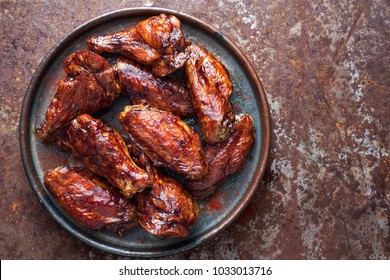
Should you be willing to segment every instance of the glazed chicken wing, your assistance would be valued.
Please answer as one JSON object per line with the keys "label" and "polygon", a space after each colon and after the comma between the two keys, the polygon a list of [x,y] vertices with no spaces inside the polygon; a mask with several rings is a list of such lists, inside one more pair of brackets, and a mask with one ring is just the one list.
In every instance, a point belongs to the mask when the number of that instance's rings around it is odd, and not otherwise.
{"label": "glazed chicken wing", "polygon": [[185,69],[188,83],[191,101],[205,140],[212,145],[226,140],[230,133],[231,125],[234,120],[234,114],[230,100],[230,96],[232,92],[232,84],[228,73],[225,67],[213,55],[203,48],[195,44],[191,44],[188,48],[190,56],[185,65]]}
{"label": "glazed chicken wing", "polygon": [[44,184],[60,205],[72,218],[82,225],[90,229],[95,230],[103,228],[109,229],[120,233],[124,230],[134,226],[137,220],[136,208],[132,203],[104,181],[98,177],[92,174],[84,168],[69,168],[60,166],[47,172],[44,177]]}
{"label": "glazed chicken wing", "polygon": [[165,77],[161,78],[149,72],[142,66],[129,59],[119,57],[114,68],[116,71],[123,92],[129,96],[133,104],[147,104],[162,110],[170,112],[180,117],[189,117],[193,115],[193,111],[191,103],[190,103],[187,90],[181,82],[171,77]]}
{"label": "glazed chicken wing", "polygon": [[137,208],[141,226],[149,232],[156,235],[167,235],[179,237],[183,237],[188,236],[189,230],[195,222],[199,214],[199,207],[186,190],[185,190],[180,182],[172,178],[166,176],[159,172],[153,165],[145,153],[134,145],[128,145],[128,148],[135,162],[147,170],[155,178],[155,182],[152,188],[147,189],[137,195]]}
{"label": "glazed chicken wing", "polygon": [[152,185],[153,180],[147,172],[136,165],[132,160],[127,149],[126,145],[121,137],[116,130],[99,120],[93,118],[86,114],[79,116],[71,122],[65,133],[61,134],[61,138],[57,139],[57,145],[61,148],[68,150],[92,172],[107,179],[109,183],[118,188],[126,197],[130,197],[143,189]]}
{"label": "glazed chicken wing", "polygon": [[188,179],[200,179],[206,175],[208,171],[208,166],[202,148],[200,136],[178,117],[168,112],[162,111],[152,107],[146,107],[142,105],[125,106],[125,111],[120,113],[119,119],[124,128],[129,134],[131,141],[139,147],[153,162],[157,166],[163,166],[171,169],[182,175]]}
{"label": "glazed chicken wing", "polygon": [[46,113],[45,119],[40,125],[37,132],[39,138],[44,142],[50,142],[55,140],[55,134],[72,120],[80,114],[84,113],[93,114],[110,105],[120,95],[120,87],[116,82],[114,76],[114,71],[105,59],[99,55],[89,51],[77,51],[66,58],[63,65],[64,69],[68,76],[67,78],[59,82],[57,92]]}
{"label": "glazed chicken wing", "polygon": [[196,203],[184,188],[178,180],[159,174],[153,187],[142,192],[137,195],[137,207],[140,225],[149,232],[156,235],[183,237],[189,236],[189,230],[195,222],[199,214],[199,209]]}
{"label": "glazed chicken wing", "polygon": [[242,114],[237,116],[232,128],[232,133],[226,142],[206,148],[206,157],[209,165],[210,171],[203,179],[199,180],[188,181],[187,187],[190,189],[193,195],[199,198],[203,198],[213,193],[216,187],[222,183],[230,175],[236,172],[243,164],[253,145],[255,137],[253,121],[249,114]]}
{"label": "glazed chicken wing", "polygon": [[151,71],[158,76],[165,76],[174,72],[183,66],[188,57],[185,51],[186,44],[184,35],[181,29],[181,22],[174,16],[170,15],[160,14],[161,15],[151,17],[137,24],[136,28],[102,36],[95,36],[88,38],[86,42],[90,50],[99,53],[117,53],[129,58],[133,59],[142,64],[151,66]]}

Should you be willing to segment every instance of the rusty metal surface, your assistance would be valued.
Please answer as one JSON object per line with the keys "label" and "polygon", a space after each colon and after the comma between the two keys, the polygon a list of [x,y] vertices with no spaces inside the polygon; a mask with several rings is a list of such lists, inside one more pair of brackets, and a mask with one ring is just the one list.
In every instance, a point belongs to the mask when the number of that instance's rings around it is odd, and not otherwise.
{"label": "rusty metal surface", "polygon": [[31,77],[45,54],[68,32],[91,18],[116,9],[139,6],[153,6],[174,9],[193,15],[211,24],[233,40],[245,52],[255,67],[263,83],[271,107],[273,138],[270,163],[265,177],[248,207],[233,224],[211,240],[192,250],[165,258],[189,259],[390,259],[390,235],[389,231],[390,207],[390,68],[390,7],[387,1],[238,1],[200,1],[195,5],[190,1],[94,1],[86,7],[79,1],[16,1],[0,3],[1,50],[0,89],[0,172],[1,198],[0,259],[117,259],[117,256],[100,252],[80,242],[56,224],[40,204],[30,187],[23,170],[18,143],[18,125],[22,100]]}

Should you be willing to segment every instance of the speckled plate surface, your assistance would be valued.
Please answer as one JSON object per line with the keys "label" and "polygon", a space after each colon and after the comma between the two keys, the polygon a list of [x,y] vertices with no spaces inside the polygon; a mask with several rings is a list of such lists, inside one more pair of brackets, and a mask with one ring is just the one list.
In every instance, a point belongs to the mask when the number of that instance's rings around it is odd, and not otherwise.
{"label": "speckled plate surface", "polygon": [[[245,55],[227,38],[211,26],[191,16],[176,11],[156,8],[135,8],[116,11],[103,15],[84,24],[70,33],[50,51],[40,65],[31,81],[24,100],[20,122],[20,143],[24,166],[31,185],[39,200],[58,223],[77,238],[90,245],[101,250],[125,256],[142,257],[163,256],[188,250],[217,234],[236,218],[246,206],[260,182],[268,160],[271,134],[269,110],[265,94],[260,81]],[[140,21],[161,13],[172,14],[180,19],[187,39],[201,44],[222,61],[230,73],[234,86],[234,92],[231,98],[236,114],[249,113],[254,120],[256,132],[256,143],[241,170],[228,178],[212,197],[198,201],[202,213],[187,238],[163,237],[152,236],[139,226],[125,232],[124,236],[120,237],[109,231],[91,231],[74,222],[58,205],[43,185],[43,175],[51,168],[61,165],[79,165],[72,156],[59,150],[55,145],[43,145],[36,136],[35,129],[43,119],[48,106],[56,91],[58,82],[65,77],[62,67],[64,58],[78,49],[87,49],[85,39],[93,35],[101,35],[130,28]],[[117,128],[126,141],[126,135],[117,120],[117,115],[130,100],[122,95],[112,106],[102,112],[97,116]],[[106,56],[110,63],[114,63],[114,58]],[[196,123],[192,120],[187,121],[191,124]]]}

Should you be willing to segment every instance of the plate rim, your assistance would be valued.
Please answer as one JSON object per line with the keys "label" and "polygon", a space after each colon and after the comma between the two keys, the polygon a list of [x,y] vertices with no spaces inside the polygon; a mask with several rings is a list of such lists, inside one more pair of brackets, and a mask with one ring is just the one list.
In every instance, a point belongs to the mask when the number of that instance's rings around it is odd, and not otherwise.
{"label": "plate rim", "polygon": [[[242,212],[247,206],[259,185],[264,175],[269,159],[271,147],[271,120],[269,106],[263,86],[254,68],[246,56],[236,45],[233,41],[209,24],[191,15],[171,9],[152,7],[137,7],[115,10],[98,16],[82,24],[65,35],[50,50],[41,61],[31,79],[23,100],[19,123],[19,136],[20,148],[24,169],[30,185],[39,201],[59,225],[78,239],[95,248],[108,253],[130,257],[158,257],[181,253],[197,246],[213,237],[232,223]],[[178,243],[169,246],[170,250],[156,251],[133,251],[102,241],[97,242],[79,227],[62,221],[63,217],[54,210],[55,206],[44,191],[33,163],[30,134],[35,128],[30,126],[29,113],[32,109],[33,101],[38,91],[39,81],[50,66],[50,62],[80,34],[107,21],[127,16],[150,16],[164,13],[176,16],[181,20],[195,25],[215,37],[212,37],[233,53],[235,57],[239,60],[248,76],[251,86],[256,89],[255,94],[259,101],[262,143],[258,166],[246,191],[236,207],[223,218],[214,228],[194,239],[187,240],[186,244]]]}

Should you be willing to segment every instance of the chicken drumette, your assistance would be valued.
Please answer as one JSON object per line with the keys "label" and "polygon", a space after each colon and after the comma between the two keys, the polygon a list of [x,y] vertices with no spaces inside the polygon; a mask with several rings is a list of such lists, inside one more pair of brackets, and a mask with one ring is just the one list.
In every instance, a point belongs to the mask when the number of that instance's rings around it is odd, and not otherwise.
{"label": "chicken drumette", "polygon": [[95,36],[88,38],[86,42],[90,50],[99,53],[117,53],[121,55],[135,60],[144,65],[150,65],[152,73],[158,76],[165,76],[174,72],[178,69],[183,66],[188,56],[185,51],[186,44],[184,35],[181,29],[181,23],[177,17],[170,15],[161,14],[158,16],[154,16],[142,21],[133,29],[116,32],[112,34],[101,36]]}
{"label": "chicken drumette", "polygon": [[188,48],[190,56],[185,65],[185,68],[191,101],[205,140],[212,145],[226,140],[230,134],[231,125],[234,120],[234,115],[232,106],[230,102],[230,97],[233,87],[228,72],[222,63],[217,60],[214,56],[201,46],[192,43]]}
{"label": "chicken drumette", "polygon": [[69,168],[60,166],[47,172],[44,177],[44,183],[46,187],[64,210],[76,221],[86,227],[93,230],[104,228],[112,230],[120,233],[136,224],[137,220],[137,212],[135,205],[110,186],[102,179],[92,174],[84,168]]}
{"label": "chicken drumette", "polygon": [[200,179],[206,175],[208,171],[208,166],[202,148],[202,144],[199,134],[192,129],[178,117],[168,112],[162,111],[152,107],[146,107],[142,105],[125,106],[125,111],[120,113],[119,119],[124,128],[129,134],[131,141],[147,155],[153,162],[157,166],[163,166],[173,170],[182,175],[188,179]]}
{"label": "chicken drumette", "polygon": [[190,189],[193,195],[199,198],[203,198],[212,194],[217,186],[224,182],[225,179],[230,175],[234,173],[242,166],[254,143],[255,137],[253,121],[249,114],[242,114],[237,116],[232,128],[232,132],[227,141],[216,145],[207,147],[205,153],[209,165],[210,171],[203,179],[199,180],[188,181],[187,187]]}
{"label": "chicken drumette", "polygon": [[37,131],[38,137],[44,142],[50,142],[55,140],[55,134],[72,120],[80,114],[84,113],[93,114],[110,105],[120,95],[120,86],[115,82],[114,71],[105,59],[99,55],[89,51],[77,51],[66,58],[64,62],[63,67],[68,76],[67,78],[59,82],[57,92],[54,98],[51,102],[47,111],[45,119],[40,125]]}
{"label": "chicken drumette", "polygon": [[69,126],[59,137],[56,144],[62,149],[70,151],[76,159],[80,160],[89,170],[97,175],[105,177],[112,185],[119,188],[123,195],[130,197],[143,189],[152,185],[153,179],[145,170],[137,166],[133,161],[130,156],[125,143],[116,130],[99,120],[93,118],[86,114],[79,116],[71,122]]}
{"label": "chicken drumette", "polygon": [[191,117],[194,113],[189,99],[187,90],[180,81],[171,77],[159,77],[149,72],[142,66],[129,59],[119,57],[114,68],[115,69],[122,88],[122,92],[129,96],[133,104],[148,104],[162,110],[168,111],[180,117]]}

